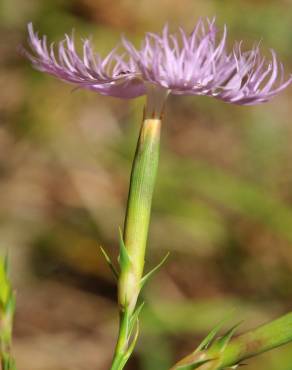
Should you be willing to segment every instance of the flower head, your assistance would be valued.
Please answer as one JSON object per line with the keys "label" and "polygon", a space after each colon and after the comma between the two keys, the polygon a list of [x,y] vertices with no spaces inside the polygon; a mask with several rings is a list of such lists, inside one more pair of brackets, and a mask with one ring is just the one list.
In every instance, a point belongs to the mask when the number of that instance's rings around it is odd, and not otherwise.
{"label": "flower head", "polygon": [[120,54],[115,47],[104,59],[92,51],[89,40],[83,40],[83,53],[82,57],[76,52],[73,37],[65,36],[65,40],[61,41],[56,48],[53,43],[48,47],[45,35],[41,40],[29,24],[29,40],[33,53],[25,52],[28,57],[36,68],[78,86],[96,91],[104,95],[109,95],[124,98],[131,98],[143,95],[158,85],[159,91],[180,95],[204,95],[214,97],[230,103],[249,105],[266,102],[289,85],[292,81],[292,76],[284,82],[284,66],[278,61],[275,51],[271,51],[272,57],[270,61],[261,55],[258,45],[249,51],[242,51],[242,43],[236,43],[231,53],[226,50],[226,25],[218,41],[218,31],[213,20],[204,21],[200,19],[190,36],[181,28],[177,34],[170,33],[167,25],[163,28],[162,35],[147,33],[140,49],[135,48],[131,42],[124,38],[122,42],[125,50]]}

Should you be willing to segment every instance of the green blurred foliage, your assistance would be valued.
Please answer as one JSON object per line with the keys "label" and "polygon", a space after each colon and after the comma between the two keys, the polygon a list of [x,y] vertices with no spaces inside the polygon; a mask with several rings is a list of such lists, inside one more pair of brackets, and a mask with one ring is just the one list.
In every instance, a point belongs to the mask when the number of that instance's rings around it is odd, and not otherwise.
{"label": "green blurred foliage", "polygon": [[[79,90],[33,70],[17,51],[18,44],[26,44],[26,23],[32,20],[39,32],[55,42],[74,29],[76,40],[90,35],[97,50],[104,55],[117,43],[122,32],[138,44],[145,31],[159,31],[167,20],[173,30],[179,24],[190,30],[200,16],[217,16],[218,25],[228,24],[230,47],[234,41],[243,39],[247,48],[260,40],[264,53],[269,54],[269,48],[275,48],[289,73],[292,66],[291,0],[196,0],[160,0],[71,0],[0,0],[0,242],[3,254],[8,247],[18,299],[14,346],[18,367],[24,370],[107,369],[114,345],[117,321],[115,284],[98,248],[99,243],[115,258],[118,253],[118,228],[123,221],[131,163],[144,103],[144,98],[126,102]],[[177,359],[188,353],[213,326],[235,308],[230,320],[245,321],[239,330],[245,330],[292,309],[292,159],[291,88],[269,103],[255,107],[237,107],[202,97],[170,97],[163,126],[160,172],[155,195],[146,267],[148,272],[169,250],[172,254],[166,264],[145,289],[146,308],[142,314],[142,332],[136,354],[128,368],[148,370],[166,369]],[[250,361],[248,369],[290,370],[292,361],[291,345]]]}
{"label": "green blurred foliage", "polygon": [[8,276],[8,262],[7,258],[0,257],[0,355],[1,369],[6,370],[16,370],[15,363],[11,355],[12,330],[13,326],[13,318],[15,310],[15,297]]}

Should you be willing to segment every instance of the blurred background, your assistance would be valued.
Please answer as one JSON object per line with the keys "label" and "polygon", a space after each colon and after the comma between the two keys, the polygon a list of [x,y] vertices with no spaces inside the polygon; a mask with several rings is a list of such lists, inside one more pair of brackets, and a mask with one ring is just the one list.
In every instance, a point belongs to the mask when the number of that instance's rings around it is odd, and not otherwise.
{"label": "blurred background", "polygon": [[[123,222],[131,164],[142,115],[144,99],[123,101],[80,90],[33,70],[28,62],[17,53],[18,45],[27,43],[26,24],[31,20],[40,34],[47,34],[50,41],[62,40],[64,33],[75,29],[76,39],[91,35],[96,48],[103,56],[118,42],[121,32],[138,44],[145,31],[159,31],[167,20],[173,30],[179,24],[190,31],[200,16],[216,16],[219,26],[228,25],[230,46],[236,40],[244,39],[246,49],[261,39],[264,54],[274,47],[286,67],[287,73],[292,71],[292,0],[179,0],[49,0],[0,0],[0,253],[9,253],[12,279],[17,293],[17,310],[15,326],[14,353],[20,370],[108,370],[117,332],[117,312],[115,283],[97,247],[101,244],[115,259],[118,252],[118,228]],[[206,97],[170,97],[163,126],[160,170],[155,194],[146,265],[147,271],[170,250],[170,259],[143,292],[147,305],[142,314],[142,329],[136,352],[126,369],[133,370],[163,370],[193,349],[207,332],[226,315],[231,314],[227,326],[242,320],[239,331],[246,330],[276,317],[292,309],[292,91],[291,87],[268,104],[252,107],[233,106]],[[292,349],[291,345],[249,361],[247,368],[251,370],[292,370]]]}

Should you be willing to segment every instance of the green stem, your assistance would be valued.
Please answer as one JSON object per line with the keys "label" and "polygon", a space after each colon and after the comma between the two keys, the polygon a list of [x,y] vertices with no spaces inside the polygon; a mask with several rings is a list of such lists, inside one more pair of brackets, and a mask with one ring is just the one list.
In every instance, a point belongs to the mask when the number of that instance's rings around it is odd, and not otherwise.
{"label": "green stem", "polygon": [[128,326],[129,318],[127,314],[121,314],[120,320],[119,333],[114,356],[111,368],[111,370],[122,370],[128,359],[130,354],[128,352]]}
{"label": "green stem", "polygon": [[[292,341],[292,313],[288,313],[282,317],[239,336],[230,342],[226,349],[222,358],[222,366],[224,367],[229,366],[278,347]],[[210,353],[212,353],[212,348],[210,348]]]}
{"label": "green stem", "polygon": [[120,273],[118,281],[118,298],[120,310],[120,320],[119,333],[111,370],[119,370],[123,369],[134,347],[138,332],[134,336],[132,333],[137,322],[137,318],[134,314],[138,297],[141,289],[141,281],[143,274],[145,253],[150,219],[152,200],[157,171],[159,156],[160,133],[161,127],[161,119],[145,119],[142,124],[132,167],[126,214],[125,219],[122,244],[123,252],[123,259],[120,253]]}
{"label": "green stem", "polygon": [[215,342],[208,350],[193,353],[185,358],[174,366],[171,370],[188,369],[193,369],[192,364],[202,361],[210,359],[210,361],[195,369],[214,370],[219,370],[234,366],[245,360],[285,344],[292,341],[292,312],[273,321],[241,335],[231,340],[224,349],[220,348],[219,342]]}

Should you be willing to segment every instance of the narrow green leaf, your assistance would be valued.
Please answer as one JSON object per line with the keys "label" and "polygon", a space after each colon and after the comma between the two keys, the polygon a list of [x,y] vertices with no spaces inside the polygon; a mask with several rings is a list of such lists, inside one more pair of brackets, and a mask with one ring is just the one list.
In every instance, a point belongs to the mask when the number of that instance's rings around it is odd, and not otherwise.
{"label": "narrow green leaf", "polygon": [[119,229],[120,245],[120,251],[118,260],[120,265],[120,269],[122,270],[126,270],[129,269],[132,263],[124,242],[122,233],[121,229]]}
{"label": "narrow green leaf", "polygon": [[223,326],[226,321],[230,319],[231,313],[227,314],[229,315],[225,315],[225,316],[209,333],[203,340],[196,349],[193,353],[196,353],[200,351],[205,350],[209,347],[211,343],[219,332]]}
{"label": "narrow green leaf", "polygon": [[134,326],[139,317],[140,314],[143,308],[145,303],[143,301],[134,312],[130,319],[129,326],[129,337],[131,336]]}
{"label": "narrow green leaf", "polygon": [[200,360],[195,362],[191,364],[179,366],[175,369],[179,370],[193,370],[197,369],[203,365],[211,361],[212,361],[212,359],[208,359],[206,360]]}
{"label": "narrow green leaf", "polygon": [[106,261],[106,262],[111,270],[113,274],[116,279],[117,280],[118,280],[119,274],[112,262],[109,256],[105,250],[104,250],[102,246],[100,246],[100,249]]}
{"label": "narrow green leaf", "polygon": [[149,280],[153,275],[165,262],[169,256],[170,253],[168,252],[166,255],[158,265],[156,266],[141,279],[140,284],[141,290],[144,286]]}
{"label": "narrow green leaf", "polygon": [[136,329],[135,334],[132,341],[129,345],[127,352],[127,357],[129,358],[131,355],[135,347],[139,334],[139,320],[137,317],[136,324]]}
{"label": "narrow green leaf", "polygon": [[209,333],[203,340],[199,345],[194,352],[195,353],[204,350],[208,348],[210,344],[218,333],[226,320],[223,320],[212,329]]}
{"label": "narrow green leaf", "polygon": [[241,323],[241,322],[235,325],[229,330],[228,330],[226,334],[221,337],[217,339],[216,344],[215,342],[216,347],[218,347],[220,352],[223,352],[228,344],[232,338],[235,332],[235,331]]}

